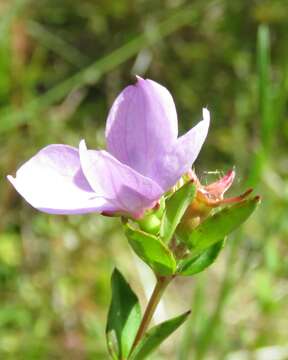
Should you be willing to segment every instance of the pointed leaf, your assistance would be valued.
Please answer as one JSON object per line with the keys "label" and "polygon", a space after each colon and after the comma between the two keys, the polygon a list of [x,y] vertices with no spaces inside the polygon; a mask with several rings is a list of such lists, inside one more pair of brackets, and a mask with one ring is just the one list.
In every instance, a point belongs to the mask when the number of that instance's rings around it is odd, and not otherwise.
{"label": "pointed leaf", "polygon": [[163,216],[160,232],[160,234],[164,242],[168,243],[171,239],[177,227],[189,205],[192,202],[195,195],[196,189],[195,185],[190,181],[184,185],[173,194],[166,202],[166,209]]}
{"label": "pointed leaf", "polygon": [[176,270],[176,261],[172,253],[164,243],[160,241],[160,239],[153,235],[144,232],[144,231],[132,228],[128,223],[126,226],[126,232],[125,232],[131,246],[136,253],[147,265],[151,267],[154,272],[159,275],[164,276],[172,275]]}
{"label": "pointed leaf", "polygon": [[140,360],[147,359],[147,356],[151,354],[157,347],[185,321],[190,313],[189,311],[179,316],[164,322],[156,326],[151,329],[145,334],[143,338],[133,352],[129,360]]}
{"label": "pointed leaf", "polygon": [[186,237],[182,237],[183,240],[186,241],[188,247],[193,251],[194,255],[198,254],[212,245],[220,241],[237,228],[252,214],[256,207],[259,202],[259,197],[255,197],[232,206],[224,209],[218,212],[214,215],[210,217],[202,223],[196,228]]}
{"label": "pointed leaf", "polygon": [[115,269],[112,275],[111,281],[112,289],[112,298],[108,315],[106,330],[106,337],[108,349],[112,359],[118,359],[127,358],[130,351],[138,329],[141,321],[141,311],[139,302],[137,297],[119,271]]}
{"label": "pointed leaf", "polygon": [[190,276],[197,273],[201,272],[213,263],[216,259],[220,252],[223,247],[224,241],[220,241],[210,247],[200,254],[201,255],[191,257],[187,259],[180,261],[179,266],[178,264],[179,270],[178,275]]}

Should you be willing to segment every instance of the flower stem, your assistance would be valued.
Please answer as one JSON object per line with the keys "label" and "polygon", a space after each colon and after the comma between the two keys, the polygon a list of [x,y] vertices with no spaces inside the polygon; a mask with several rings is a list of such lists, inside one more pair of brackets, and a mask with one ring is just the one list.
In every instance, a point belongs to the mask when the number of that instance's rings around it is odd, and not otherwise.
{"label": "flower stem", "polygon": [[154,289],[150,299],[148,303],[136,336],[133,344],[131,350],[130,354],[131,354],[145,333],[150,323],[156,309],[164,292],[168,285],[174,277],[174,276],[165,277],[163,276],[161,277],[157,277],[157,281]]}

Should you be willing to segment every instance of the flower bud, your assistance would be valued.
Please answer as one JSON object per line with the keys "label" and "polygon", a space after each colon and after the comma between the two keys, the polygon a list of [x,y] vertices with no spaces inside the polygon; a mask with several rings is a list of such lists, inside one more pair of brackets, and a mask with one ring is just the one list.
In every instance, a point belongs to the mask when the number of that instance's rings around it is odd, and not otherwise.
{"label": "flower bud", "polygon": [[145,216],[139,220],[137,222],[142,230],[150,234],[151,234],[155,235],[159,233],[161,224],[161,219],[154,213],[152,213]]}
{"label": "flower bud", "polygon": [[194,229],[204,220],[210,215],[213,209],[222,206],[226,204],[233,203],[241,202],[245,198],[251,193],[252,189],[247,190],[246,192],[236,197],[224,198],[224,194],[231,186],[235,177],[235,170],[230,170],[226,175],[215,182],[205,186],[201,184],[195,173],[191,171],[187,174],[195,183],[197,188],[195,197],[193,201],[188,208],[178,228],[180,234],[184,232],[190,231]]}

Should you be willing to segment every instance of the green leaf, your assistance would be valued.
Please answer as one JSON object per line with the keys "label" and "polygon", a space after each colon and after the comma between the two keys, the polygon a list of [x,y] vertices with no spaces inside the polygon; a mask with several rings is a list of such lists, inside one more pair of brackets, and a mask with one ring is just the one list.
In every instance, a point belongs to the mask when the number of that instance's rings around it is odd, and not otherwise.
{"label": "green leaf", "polygon": [[150,266],[155,273],[162,276],[166,276],[174,274],[176,270],[176,261],[172,253],[164,243],[160,241],[160,239],[153,235],[144,232],[144,231],[132,228],[131,226],[127,224],[125,232],[131,246],[138,256],[149,266]]}
{"label": "green leaf", "polygon": [[197,256],[190,257],[187,259],[180,261],[179,266],[178,264],[179,270],[179,275],[190,276],[197,273],[201,272],[213,263],[216,259],[220,252],[223,247],[224,241],[220,241],[203,251],[204,252]]}
{"label": "green leaf", "polygon": [[111,281],[112,291],[112,298],[108,315],[106,330],[106,336],[107,346],[112,359],[120,359],[127,358],[130,351],[138,329],[141,322],[141,311],[139,302],[137,297],[119,271],[115,269],[112,275]]}
{"label": "green leaf", "polygon": [[181,237],[186,242],[188,247],[193,251],[194,255],[198,254],[212,245],[220,241],[237,228],[252,214],[259,202],[259,197],[255,197],[224,209],[218,212],[214,215],[210,217],[193,230],[187,237]]}
{"label": "green leaf", "polygon": [[185,321],[190,313],[189,311],[179,316],[164,322],[154,327],[146,333],[129,358],[129,360],[141,360],[145,359],[171,334]]}
{"label": "green leaf", "polygon": [[166,202],[166,209],[163,216],[160,232],[160,234],[164,242],[168,243],[171,239],[177,227],[189,205],[193,201],[196,191],[196,187],[192,182],[188,182],[175,192]]}

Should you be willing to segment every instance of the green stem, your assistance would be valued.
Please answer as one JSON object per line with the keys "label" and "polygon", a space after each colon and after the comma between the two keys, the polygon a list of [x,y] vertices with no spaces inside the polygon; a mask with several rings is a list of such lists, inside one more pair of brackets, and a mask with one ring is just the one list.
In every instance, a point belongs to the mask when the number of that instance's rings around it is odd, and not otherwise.
{"label": "green stem", "polygon": [[133,344],[131,350],[131,354],[145,333],[151,321],[158,304],[159,304],[161,298],[164,292],[168,285],[174,277],[170,276],[171,277],[158,277],[157,280],[156,284],[150,299],[148,303],[143,317],[137,333]]}

